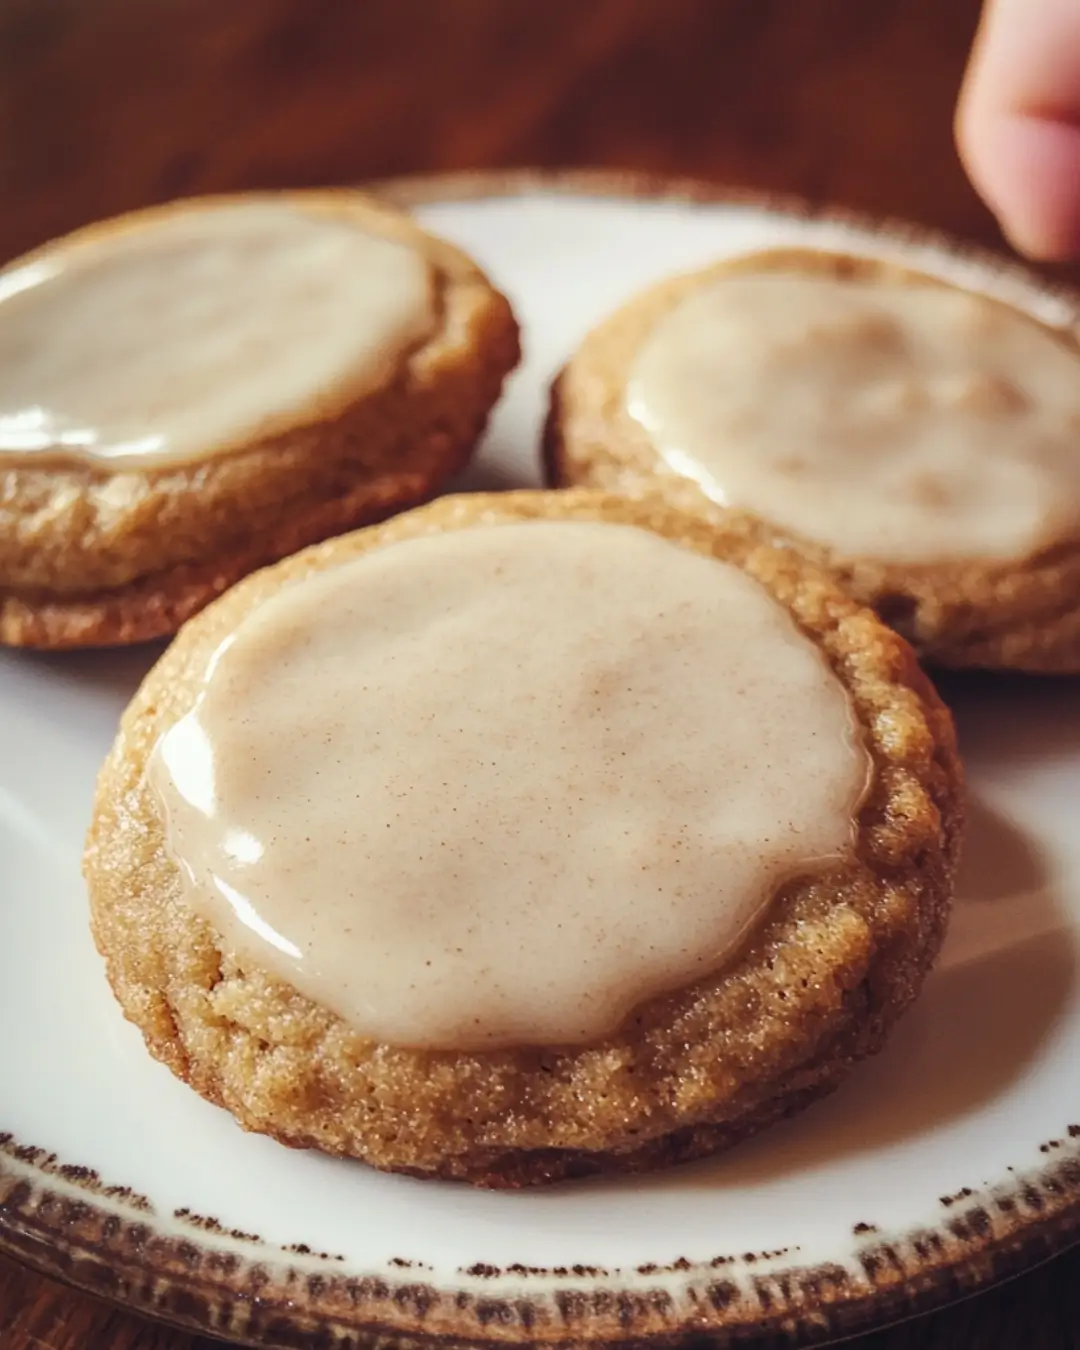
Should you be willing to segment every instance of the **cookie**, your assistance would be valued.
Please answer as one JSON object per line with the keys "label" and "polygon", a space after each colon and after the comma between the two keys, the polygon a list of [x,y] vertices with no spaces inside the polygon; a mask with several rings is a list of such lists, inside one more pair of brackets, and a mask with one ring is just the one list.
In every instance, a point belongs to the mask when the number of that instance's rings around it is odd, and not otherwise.
{"label": "cookie", "polygon": [[465,464],[519,352],[517,325],[506,300],[461,251],[421,231],[407,216],[354,191],[331,190],[185,200],[87,227],[0,270],[0,642],[45,648],[128,643],[165,635],[245,574],[298,549],[425,500]]}
{"label": "cookie", "polygon": [[[733,257],[692,275],[670,279],[640,294],[591,332],[555,382],[544,446],[549,480],[563,486],[590,486],[637,496],[651,492],[715,521],[731,506],[750,512],[896,627],[928,661],[944,666],[1063,672],[1080,670],[1080,351],[1074,329],[1046,324],[1013,305],[887,261],[799,247]],[[1038,280],[1026,278],[1027,292],[1038,295]]]}
{"label": "cookie", "polygon": [[133,699],[99,779],[85,859],[94,935],[116,997],[156,1058],[248,1129],[394,1171],[517,1188],[597,1172],[645,1170],[718,1151],[822,1096],[879,1046],[916,994],[946,931],[962,823],[962,781],[951,720],[905,642],[793,551],[772,548],[757,523],[732,513],[720,523],[599,492],[532,492],[452,497],[314,547],[249,577],[184,627]]}

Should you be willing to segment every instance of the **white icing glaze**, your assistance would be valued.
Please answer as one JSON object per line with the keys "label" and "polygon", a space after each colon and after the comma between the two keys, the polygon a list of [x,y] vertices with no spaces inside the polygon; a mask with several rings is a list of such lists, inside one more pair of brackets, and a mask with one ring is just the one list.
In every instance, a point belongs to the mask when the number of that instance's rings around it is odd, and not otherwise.
{"label": "white icing glaze", "polygon": [[472,529],[398,543],[285,588],[260,606],[216,653],[194,709],[166,733],[152,756],[149,779],[165,810],[167,846],[180,865],[188,900],[242,960],[273,972],[380,1043],[457,1048],[586,1042],[612,1032],[645,998],[692,983],[728,961],[784,880],[848,852],[868,766],[844,687],[783,608],[746,574],[639,529],[591,522],[536,522]]}
{"label": "white icing glaze", "polygon": [[740,507],[846,556],[913,564],[976,558],[1000,560],[1024,557],[1080,530],[1080,355],[1064,338],[1002,303],[939,283],[850,280],[791,272],[760,272],[719,277],[691,292],[657,323],[638,353],[626,392],[628,409],[671,468],[696,480],[713,500]]}
{"label": "white icing glaze", "polygon": [[110,469],[166,467],[196,462],[312,419],[386,383],[406,350],[429,332],[433,321],[428,263],[416,249],[369,232],[350,219],[255,199],[244,203],[186,207],[80,242],[61,241],[36,260],[0,272],[0,461],[83,462]]}

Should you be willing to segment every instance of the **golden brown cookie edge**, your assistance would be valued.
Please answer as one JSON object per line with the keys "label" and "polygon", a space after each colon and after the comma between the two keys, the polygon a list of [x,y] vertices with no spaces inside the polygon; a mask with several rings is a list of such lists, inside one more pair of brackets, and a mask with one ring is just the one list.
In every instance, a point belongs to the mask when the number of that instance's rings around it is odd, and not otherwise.
{"label": "golden brown cookie edge", "polygon": [[[704,552],[724,551],[711,528],[652,504],[646,507],[592,493],[515,493],[473,498],[446,499],[372,529],[324,544],[253,576],[189,624],[147,680],[124,718],[124,730],[101,776],[87,858],[96,936],[108,960],[110,979],[126,1013],[142,1027],[150,1050],[210,1099],[226,1106],[246,1125],[293,1144],[360,1156],[376,1166],[428,1175],[452,1176],[485,1185],[521,1186],[595,1170],[633,1170],[694,1156],[748,1133],[837,1084],[853,1062],[878,1048],[889,1027],[913,996],[940,943],[946,922],[962,817],[961,779],[950,719],[902,641],[856,607],[802,561],[764,547],[757,527],[746,520],[733,524],[726,543],[760,566],[779,560],[788,586],[804,575],[814,582],[819,620],[826,605],[831,642],[841,651],[847,643],[856,665],[840,677],[858,683],[868,633],[878,648],[870,664],[878,672],[869,683],[909,694],[905,707],[926,730],[933,755],[920,769],[928,816],[921,823],[916,859],[907,858],[908,892],[896,880],[905,870],[903,837],[898,845],[888,799],[872,802],[863,814],[862,848],[875,832],[887,862],[889,906],[908,915],[891,936],[882,928],[879,945],[851,996],[858,1006],[836,1006],[827,1037],[816,1036],[814,1050],[826,1046],[823,1060],[801,1064],[785,1090],[760,1092],[734,1120],[690,1119],[641,1142],[627,1135],[607,1148],[482,1146],[447,1151],[441,1156],[405,1156],[344,1146],[313,1126],[285,1128],[251,1113],[221,1081],[213,1066],[196,1064],[178,1043],[175,1009],[162,1011],[162,990],[134,992],[110,933],[109,890],[126,871],[108,834],[118,795],[130,812],[131,790],[111,781],[139,742],[138,727],[150,708],[160,727],[163,707],[205,657],[205,637],[230,629],[233,620],[286,580],[382,543],[434,529],[467,527],[488,520],[546,515],[629,520],[664,519]],[[892,776],[899,773],[910,796],[911,775],[885,746],[885,760],[877,737],[875,755]],[[477,1063],[506,1057],[463,1056],[474,1075]],[[140,944],[147,930],[142,915],[138,924]],[[152,903],[176,905],[176,894]],[[289,1007],[305,1002],[292,992]]]}
{"label": "golden brown cookie edge", "polygon": [[[231,556],[253,551],[237,538],[234,521],[247,518],[247,529],[276,534],[283,514],[341,517],[344,529],[379,517],[379,511],[334,511],[337,498],[362,495],[373,484],[373,496],[411,505],[430,496],[468,460],[507,375],[521,358],[518,326],[509,303],[467,255],[369,194],[342,189],[306,192],[256,193],[189,199],[87,226],[7,264],[13,269],[53,252],[135,228],[162,216],[249,200],[287,200],[329,214],[340,214],[420,248],[435,271],[437,329],[403,359],[401,372],[387,385],[339,406],[315,407],[290,430],[188,467],[109,472],[86,466],[1,465],[9,481],[3,513],[11,530],[0,557],[0,640],[15,645],[80,645],[79,631],[153,627],[153,620],[131,623],[129,586],[140,596],[157,573],[174,587],[170,573],[198,571],[211,555],[220,555],[222,574],[230,572]],[[92,494],[104,484],[121,477],[136,499],[118,509],[122,518],[100,522]],[[45,538],[18,539],[20,523],[48,508],[59,492],[68,513]],[[391,481],[401,458],[406,487],[396,491]],[[91,616],[104,604],[113,616],[104,625]],[[88,515],[94,517],[89,540],[82,539]],[[264,552],[259,563],[282,555]],[[427,479],[419,492],[412,480]],[[121,609],[126,622],[114,622]]]}
{"label": "golden brown cookie edge", "polygon": [[[937,666],[1017,670],[1032,673],[1073,673],[1080,670],[1080,540],[1068,539],[1019,561],[902,565],[847,557],[762,521],[762,526],[835,576],[862,603],[869,605],[916,647],[922,657]],[[552,383],[540,451],[546,482],[553,487],[590,487],[637,496],[657,494],[677,507],[715,518],[724,513],[691,481],[669,470],[642,430],[628,415],[616,396],[633,351],[658,318],[704,280],[739,272],[767,270],[825,271],[835,275],[881,276],[947,285],[957,284],[894,261],[822,248],[783,246],[742,254],[646,288],[592,330]],[[615,361],[614,386],[589,363],[597,348],[625,324],[632,328]],[[1075,330],[1050,328],[1057,338],[1080,348]],[[597,407],[599,387],[604,386],[606,396]],[[1017,267],[1001,268],[1017,276]]]}

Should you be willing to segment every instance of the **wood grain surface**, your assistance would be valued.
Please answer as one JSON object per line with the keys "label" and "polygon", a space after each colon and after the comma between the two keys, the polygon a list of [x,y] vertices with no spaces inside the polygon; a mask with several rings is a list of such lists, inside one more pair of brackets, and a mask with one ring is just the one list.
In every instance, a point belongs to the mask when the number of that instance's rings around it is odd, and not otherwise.
{"label": "wood grain surface", "polygon": [[[986,244],[1001,245],[995,225],[964,180],[951,143],[952,106],[977,17],[977,0],[153,0],[1,0],[0,19],[0,260],[88,220],[185,193],[344,182],[408,173],[527,165],[633,167],[789,193],[934,225]],[[1080,1254],[1073,1254],[952,1310],[848,1343],[859,1350],[1073,1350],[1080,1342]],[[149,1324],[0,1260],[0,1347],[4,1350],[209,1350],[212,1342]]]}

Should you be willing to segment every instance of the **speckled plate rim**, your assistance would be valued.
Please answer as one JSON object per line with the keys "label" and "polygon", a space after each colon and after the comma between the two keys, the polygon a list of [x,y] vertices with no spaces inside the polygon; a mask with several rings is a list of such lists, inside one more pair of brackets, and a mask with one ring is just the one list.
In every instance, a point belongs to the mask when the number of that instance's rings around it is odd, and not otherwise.
{"label": "speckled plate rim", "polygon": [[[154,1211],[141,1196],[102,1185],[95,1174],[0,1135],[0,1250],[50,1276],[122,1306],[191,1330],[262,1347],[324,1346],[336,1350],[360,1346],[598,1345],[656,1347],[687,1345],[706,1335],[712,1344],[818,1344],[880,1328],[964,1298],[1055,1255],[1080,1238],[1080,1126],[1070,1126],[1065,1138],[1044,1143],[1047,1165],[1034,1174],[1015,1176],[1007,1186],[941,1197],[942,1225],[893,1236],[868,1227],[854,1237],[851,1264],[779,1265],[768,1252],[630,1270],[574,1269],[502,1271],[473,1268],[459,1290],[436,1289],[418,1268],[403,1266],[400,1278],[346,1276],[334,1272],[335,1258],[304,1250],[288,1253],[192,1216],[189,1233],[156,1232]],[[486,1277],[520,1275],[521,1288],[511,1296],[483,1288]]]}
{"label": "speckled plate rim", "polygon": [[[998,1186],[942,1196],[942,1224],[897,1235],[860,1224],[849,1264],[785,1265],[783,1252],[719,1256],[711,1261],[621,1269],[469,1269],[459,1289],[436,1289],[422,1269],[402,1261],[400,1277],[351,1277],[334,1270],[336,1258],[302,1248],[286,1252],[196,1216],[165,1233],[148,1201],[126,1189],[104,1185],[95,1173],[0,1133],[0,1251],[55,1279],[179,1327],[259,1347],[400,1347],[522,1345],[666,1347],[707,1339],[710,1344],[819,1344],[856,1335],[928,1312],[1012,1277],[1080,1241],[1080,1123],[1040,1146],[1047,1163]],[[431,203],[554,192],[583,198],[635,198],[744,206],[825,222],[990,269],[1080,313],[1080,296],[1001,255],[932,230],[775,194],[632,171],[524,169],[397,178],[364,185],[376,196],[406,209]],[[506,1275],[520,1284],[511,1295],[499,1290]]]}

